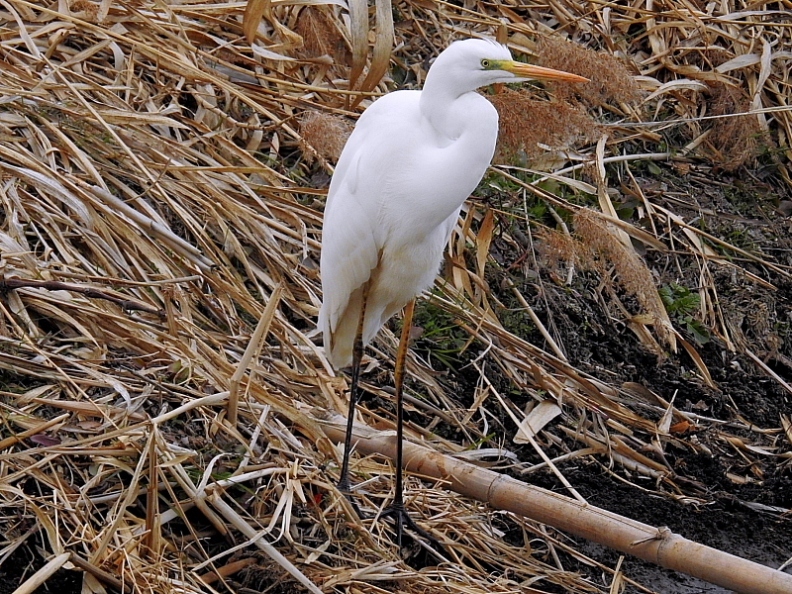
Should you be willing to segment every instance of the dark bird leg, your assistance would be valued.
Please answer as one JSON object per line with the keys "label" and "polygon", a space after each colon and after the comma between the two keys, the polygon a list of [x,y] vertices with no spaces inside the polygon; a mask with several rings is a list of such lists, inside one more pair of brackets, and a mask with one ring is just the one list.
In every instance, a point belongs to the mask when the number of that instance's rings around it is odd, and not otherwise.
{"label": "dark bird leg", "polygon": [[390,508],[390,513],[394,516],[396,532],[396,543],[401,549],[402,541],[403,523],[407,523],[412,528],[414,524],[407,514],[404,505],[403,486],[403,387],[404,373],[415,304],[415,299],[412,299],[404,308],[403,323],[395,365],[395,373],[396,425],[396,438],[397,442],[395,492],[393,502]]}
{"label": "dark bird leg", "polygon": [[403,323],[395,365],[394,383],[397,414],[396,415],[396,436],[397,444],[395,490],[393,502],[383,514],[394,517],[395,527],[395,538],[397,546],[401,549],[404,526],[415,532],[431,544],[435,551],[447,555],[444,549],[435,538],[415,523],[405,509],[404,502],[403,471],[404,473],[403,452],[403,383],[415,305],[415,298],[406,305],[404,310]]}
{"label": "dark bird leg", "polygon": [[[444,560],[442,554],[448,555],[438,541],[413,521],[406,511],[404,504],[403,487],[403,381],[415,304],[415,298],[407,304],[404,311],[403,324],[395,365],[395,379],[397,439],[395,493],[393,502],[382,515],[394,517],[396,542],[401,550],[403,532],[405,527],[427,540],[435,550],[433,554],[441,553],[437,559]],[[351,373],[350,400],[341,473],[338,485],[338,489],[347,496],[358,516],[363,516],[356,503],[351,499],[349,475],[349,461],[354,423],[355,409],[360,396],[359,379],[363,348],[362,338],[368,292],[368,282],[363,288],[361,311],[353,349],[353,359]]]}
{"label": "dark bird leg", "polygon": [[[338,489],[350,498],[349,464],[355,413],[355,408],[360,396],[359,380],[361,363],[363,354],[363,342],[362,338],[369,288],[368,282],[362,286],[361,309],[353,349],[353,356],[351,376],[350,399],[345,439],[341,473],[338,485]],[[356,512],[360,515],[359,511],[353,502]]]}

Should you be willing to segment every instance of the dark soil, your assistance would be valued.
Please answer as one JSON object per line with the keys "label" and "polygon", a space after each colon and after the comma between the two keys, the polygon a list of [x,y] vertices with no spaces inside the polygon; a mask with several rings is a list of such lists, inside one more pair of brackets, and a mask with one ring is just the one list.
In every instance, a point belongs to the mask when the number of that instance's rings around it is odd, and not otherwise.
{"label": "dark soil", "polygon": [[[753,510],[739,496],[724,489],[711,493],[712,501],[704,505],[686,504],[654,494],[617,480],[602,466],[595,464],[560,467],[561,472],[590,504],[656,527],[666,526],[676,533],[689,539],[761,564],[777,568],[788,560],[792,551],[792,518]],[[628,556],[621,567],[627,576],[660,593],[674,593],[725,592],[727,591],[702,581]],[[616,565],[619,553],[596,544],[577,539],[575,548],[612,567]],[[707,461],[701,461],[702,468],[696,469],[703,484],[718,484],[722,472]],[[563,493],[563,488],[554,476],[548,474],[533,478],[533,484]],[[766,496],[783,498],[788,496],[790,488],[788,477],[785,486],[773,483],[762,489]],[[569,558],[567,569],[574,569],[595,579],[597,575],[588,567]],[[640,590],[628,588],[627,593]]]}
{"label": "dark soil", "polygon": [[[772,270],[742,258],[732,266],[713,265],[712,278],[734,349],[714,333],[704,345],[680,322],[679,327],[707,365],[716,387],[708,387],[696,372],[694,361],[682,350],[664,359],[648,351],[620,319],[624,316],[608,309],[610,299],[601,279],[592,274],[580,274],[570,289],[553,282],[552,271],[542,270],[539,277],[545,281],[525,280],[522,290],[546,325],[553,328],[572,365],[609,384],[638,383],[684,410],[718,421],[753,424],[764,429],[781,427],[780,416],[792,414],[792,395],[745,353],[749,350],[762,360],[784,381],[792,384],[792,284]],[[720,425],[704,421],[693,431],[665,444],[665,459],[677,475],[660,484],[617,466],[606,468],[607,459],[562,465],[558,468],[589,503],[654,526],[665,526],[689,539],[776,568],[792,559],[792,469],[788,457],[743,455],[734,448],[726,447],[719,435]],[[776,209],[789,195],[783,190],[769,191],[765,184],[691,176],[681,178],[667,170],[663,175],[639,182],[652,202],[664,206],[728,242],[783,266],[792,265],[792,221]],[[713,585],[627,557],[622,567],[625,574],[659,593],[725,592]],[[689,255],[648,253],[644,256],[659,279],[659,287],[672,282],[698,289],[699,264]],[[782,434],[764,440],[757,432],[735,428],[730,431],[750,444],[781,445],[780,451],[792,449]],[[576,548],[613,567],[620,554],[592,543],[578,542]],[[563,488],[553,474],[529,475],[532,484],[563,492]],[[573,559],[567,559],[569,566],[598,582],[599,573]],[[745,270],[775,285],[778,290],[769,290],[748,278]],[[543,344],[540,333],[527,329],[523,336],[536,344]],[[535,453],[526,449],[520,456],[539,462]],[[635,411],[645,412],[636,399]],[[619,295],[627,305],[630,296]]]}
{"label": "dark soil", "polygon": [[[47,563],[38,554],[27,547],[22,546],[3,562],[0,572],[0,594],[11,594],[34,573]],[[82,590],[83,574],[79,571],[60,569],[41,586],[35,590],[35,594],[81,594]],[[114,594],[112,589],[108,589],[109,593]]]}

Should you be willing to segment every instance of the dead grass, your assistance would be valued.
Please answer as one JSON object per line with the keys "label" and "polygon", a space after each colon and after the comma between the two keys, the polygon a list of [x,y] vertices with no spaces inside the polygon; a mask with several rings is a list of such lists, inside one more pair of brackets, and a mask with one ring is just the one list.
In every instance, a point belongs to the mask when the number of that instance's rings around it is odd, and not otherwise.
{"label": "dead grass", "polygon": [[[559,31],[609,49],[604,53],[550,43],[542,46],[541,61],[593,76],[588,115],[564,102],[536,109],[531,120],[544,122],[544,136],[527,137],[528,123],[505,122],[504,133],[530,155],[539,143],[574,149],[574,160],[622,159],[624,147],[647,146],[658,153],[659,131],[687,126],[709,100],[704,83],[726,79],[742,90],[730,109],[763,109],[770,140],[784,148],[792,135],[787,48],[792,30],[738,2],[729,15],[701,13],[686,5],[662,3],[650,14],[632,5],[605,5],[562,1],[525,8],[520,2],[491,4],[481,13],[444,3],[377,1],[376,28],[364,16],[348,22],[338,5],[250,2],[263,21],[245,22],[241,3],[140,1],[45,3],[6,0],[0,10],[0,270],[7,281],[0,302],[0,564],[22,547],[37,549],[60,567],[70,561],[105,584],[156,593],[207,591],[204,578],[224,576],[226,590],[273,585],[325,592],[502,592],[527,591],[603,592],[609,589],[563,567],[559,551],[613,580],[619,571],[589,558],[567,540],[524,518],[499,514],[411,476],[407,503],[422,525],[446,543],[452,563],[415,570],[401,560],[390,541],[388,523],[372,519],[390,496],[392,467],[380,458],[356,459],[353,469],[368,518],[359,521],[334,488],[340,454],[316,422],[317,410],[345,410],[347,382],[331,368],[317,341],[315,322],[321,299],[318,274],[323,188],[311,188],[315,156],[333,161],[345,128],[328,114],[358,114],[373,96],[390,89],[389,64],[420,81],[430,58],[456,37],[503,32],[516,52],[529,51],[526,40]],[[507,419],[496,457],[528,473],[530,464],[510,458],[505,433],[516,429],[527,413],[498,392],[505,382],[529,400],[556,399],[562,411],[552,425],[583,453],[685,493],[661,451],[669,429],[657,416],[705,423],[661,400],[637,410],[623,404],[620,386],[595,380],[563,359],[563,348],[537,347],[504,328],[485,280],[496,219],[470,205],[454,235],[449,282],[438,288],[434,304],[453,315],[481,355],[469,364],[480,377],[469,409],[413,354],[409,363],[414,411],[407,437],[446,452],[484,457],[490,419]],[[789,271],[777,262],[721,241],[647,199],[642,226],[610,221],[638,242],[702,258],[702,288],[710,266],[732,266],[736,256],[788,280]],[[755,448],[782,453],[790,419],[763,428],[739,418],[716,429],[725,451],[736,443],[757,468],[774,463]],[[387,329],[375,343],[376,370],[366,376],[371,399],[360,415],[367,424],[389,427],[394,419],[387,406],[395,340]],[[541,190],[521,177],[511,181],[564,213],[581,212],[580,202]],[[618,118],[598,156],[590,140],[590,119]],[[723,46],[722,72],[705,66],[702,36]],[[597,193],[568,168],[555,174],[556,182],[576,192]],[[527,100],[510,91],[495,98],[508,121]],[[515,231],[497,237],[517,253],[527,245]],[[681,150],[692,156],[706,141],[703,131]],[[538,433],[537,449],[559,443],[556,434]],[[704,319],[717,320],[717,294],[713,294]],[[228,421],[228,400],[239,401],[237,423]],[[789,156],[783,153],[776,167],[789,180]],[[640,290],[652,295],[651,278],[643,276]],[[692,440],[684,445],[703,455],[706,449]],[[600,231],[582,234],[594,246]],[[636,84],[645,102],[637,106]]]}
{"label": "dead grass", "polygon": [[[634,297],[642,309],[639,313],[648,317],[647,322],[654,326],[658,335],[665,344],[672,342],[672,330],[664,307],[656,288],[657,284],[645,262],[641,259],[632,247],[625,244],[615,228],[588,210],[580,210],[574,217],[574,237],[559,231],[546,231],[540,234],[542,242],[540,247],[547,265],[556,268],[570,266],[599,274],[612,293],[615,284]],[[665,356],[660,349],[656,349],[657,355]]]}

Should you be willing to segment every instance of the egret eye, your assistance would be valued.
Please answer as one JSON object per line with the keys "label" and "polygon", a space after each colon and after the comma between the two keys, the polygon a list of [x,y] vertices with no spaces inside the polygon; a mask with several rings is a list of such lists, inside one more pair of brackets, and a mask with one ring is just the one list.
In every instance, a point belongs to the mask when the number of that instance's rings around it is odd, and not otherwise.
{"label": "egret eye", "polygon": [[491,65],[490,60],[486,59],[482,59],[481,62],[481,64],[482,68],[487,69],[489,69]]}

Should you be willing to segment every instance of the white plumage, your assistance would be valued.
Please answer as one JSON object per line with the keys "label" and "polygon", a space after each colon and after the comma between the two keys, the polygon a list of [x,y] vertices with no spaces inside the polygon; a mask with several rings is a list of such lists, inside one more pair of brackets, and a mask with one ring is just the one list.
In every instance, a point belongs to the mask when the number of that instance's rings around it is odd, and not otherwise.
{"label": "white plumage", "polygon": [[395,91],[375,101],[361,116],[342,153],[330,185],[322,236],[321,273],[324,297],[319,319],[329,360],[338,369],[350,364],[361,310],[363,285],[369,283],[362,343],[370,342],[384,323],[432,283],[462,204],[480,182],[494,154],[498,131],[498,114],[490,102],[474,91],[480,87],[500,82],[516,82],[530,78],[585,80],[577,76],[514,62],[507,47],[487,40],[456,41],[438,56],[427,76],[423,91]]}
{"label": "white plumage", "polygon": [[431,285],[462,204],[479,183],[493,156],[498,132],[498,115],[491,103],[474,91],[479,87],[500,82],[516,82],[529,78],[586,81],[580,76],[514,62],[507,48],[491,41],[467,40],[454,43],[439,55],[428,74],[423,91],[397,91],[379,99],[363,113],[344,148],[331,181],[324,219],[321,270],[324,297],[319,317],[327,357],[336,369],[352,365],[350,401],[338,489],[350,496],[349,463],[356,403],[359,397],[360,350],[356,348],[361,312],[365,311],[360,340],[366,345],[391,316],[408,304],[395,373],[397,468],[394,499],[386,513],[395,518],[396,540],[400,547],[403,524],[432,541],[409,517],[403,503],[403,408],[402,387],[404,356],[415,297]]}

